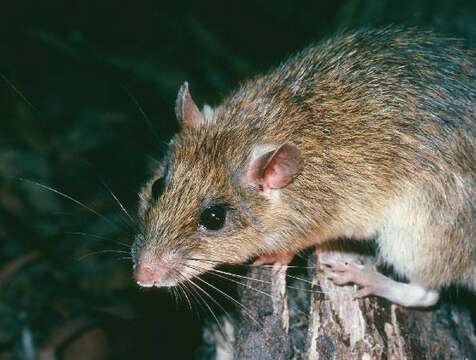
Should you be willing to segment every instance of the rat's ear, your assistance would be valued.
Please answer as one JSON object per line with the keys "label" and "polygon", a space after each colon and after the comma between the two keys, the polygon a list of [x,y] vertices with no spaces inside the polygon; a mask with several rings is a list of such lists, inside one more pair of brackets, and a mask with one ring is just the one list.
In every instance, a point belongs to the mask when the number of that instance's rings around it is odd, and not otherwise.
{"label": "rat's ear", "polygon": [[257,185],[263,190],[270,189],[278,189],[283,188],[290,184],[298,174],[302,168],[300,152],[296,145],[291,143],[286,143],[276,149],[276,150],[267,152],[259,156],[251,162],[247,170],[246,177],[249,183]]}
{"label": "rat's ear", "polygon": [[180,88],[177,97],[175,106],[175,110],[177,118],[180,124],[182,129],[189,127],[195,127],[205,122],[205,118],[195,103],[190,94],[189,89],[188,82],[184,82]]}

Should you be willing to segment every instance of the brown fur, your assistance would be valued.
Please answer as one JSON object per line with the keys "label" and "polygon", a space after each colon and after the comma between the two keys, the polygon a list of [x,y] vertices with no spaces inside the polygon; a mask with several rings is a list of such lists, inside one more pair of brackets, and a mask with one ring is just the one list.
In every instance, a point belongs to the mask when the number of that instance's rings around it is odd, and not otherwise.
{"label": "brown fur", "polygon": [[[254,256],[276,252],[297,251],[320,242],[340,238],[375,238],[382,258],[401,274],[426,286],[435,288],[456,282],[476,289],[475,184],[476,155],[475,136],[476,92],[475,55],[455,41],[413,30],[367,30],[341,35],[302,51],[269,73],[244,83],[214,110],[213,118],[196,127],[186,127],[171,140],[169,154],[164,161],[168,168],[166,189],[157,201],[150,199],[150,187],[155,179],[162,176],[164,165],[154,175],[141,194],[140,214],[143,221],[143,238],[135,244],[135,252],[152,252],[157,256],[175,250],[187,255],[224,263],[242,262]],[[258,147],[274,148],[289,142],[296,144],[301,153],[303,168],[293,182],[283,189],[263,192],[242,179]],[[225,229],[213,233],[201,231],[197,226],[198,211],[206,203],[218,199],[225,202],[232,208]]]}

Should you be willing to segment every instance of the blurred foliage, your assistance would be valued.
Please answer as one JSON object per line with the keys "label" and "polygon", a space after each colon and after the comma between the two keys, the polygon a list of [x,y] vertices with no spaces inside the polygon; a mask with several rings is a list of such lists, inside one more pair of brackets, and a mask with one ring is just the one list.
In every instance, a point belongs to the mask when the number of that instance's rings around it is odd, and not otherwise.
{"label": "blurred foliage", "polygon": [[[127,254],[106,251],[129,251],[120,242],[130,244],[134,234],[126,216],[115,200],[116,195],[133,214],[139,187],[146,178],[151,159],[161,157],[165,141],[178,129],[172,110],[176,92],[183,80],[188,80],[197,102],[215,104],[243,79],[266,70],[300,48],[342,29],[400,24],[428,27],[466,39],[474,47],[476,39],[476,1],[411,0],[269,1],[124,1],[62,0],[18,1],[2,4],[0,27],[0,359],[32,358],[41,351],[54,350],[69,359],[113,357],[167,358],[172,352],[175,358],[190,358],[200,341],[198,321],[161,292],[139,293],[130,280],[130,262]],[[72,202],[39,184],[54,188],[77,200]],[[88,356],[76,351],[78,347],[90,351]]]}

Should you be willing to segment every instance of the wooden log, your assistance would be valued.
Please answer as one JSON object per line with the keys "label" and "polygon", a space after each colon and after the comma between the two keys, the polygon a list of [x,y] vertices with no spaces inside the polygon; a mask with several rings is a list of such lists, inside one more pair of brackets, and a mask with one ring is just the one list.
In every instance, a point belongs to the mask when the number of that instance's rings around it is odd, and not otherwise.
{"label": "wooden log", "polygon": [[[229,349],[216,355],[216,359],[311,359],[476,359],[476,339],[474,326],[468,306],[459,306],[443,300],[433,309],[407,309],[375,297],[353,301],[354,286],[334,286],[320,269],[315,256],[311,256],[308,262],[308,274],[298,276],[290,274],[293,269],[280,265],[251,268],[247,275],[254,280],[247,280],[241,288],[239,301],[244,305],[237,313],[236,318],[229,333],[234,335],[221,340],[220,348]],[[343,260],[370,263],[373,258],[342,253]]]}

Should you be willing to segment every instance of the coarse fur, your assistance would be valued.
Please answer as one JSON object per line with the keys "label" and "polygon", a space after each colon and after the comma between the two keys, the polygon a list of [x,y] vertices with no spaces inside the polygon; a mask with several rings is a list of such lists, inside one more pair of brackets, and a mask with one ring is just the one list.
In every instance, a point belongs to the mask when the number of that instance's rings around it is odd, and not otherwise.
{"label": "coarse fur", "polygon": [[[171,141],[167,155],[141,193],[139,214],[142,222],[142,231],[133,248],[135,263],[175,257],[172,263],[187,279],[219,263],[239,263],[264,254],[298,251],[325,241],[344,238],[375,239],[379,256],[399,274],[427,288],[435,289],[454,283],[476,289],[475,176],[476,56],[459,42],[427,32],[410,29],[387,28],[380,30],[364,30],[343,34],[301,51],[269,73],[245,82],[212,111],[207,111],[207,119],[195,126],[185,126]],[[299,148],[302,167],[291,183],[283,188],[261,188],[247,178],[246,174],[253,161],[262,154],[289,142]],[[200,211],[209,203],[225,203],[228,211],[225,227],[218,231],[208,231],[197,224]],[[152,199],[151,188],[155,180],[165,175],[165,187],[159,199]],[[210,264],[192,272],[194,259],[208,259]],[[173,285],[184,280],[170,275],[173,279],[163,284]]]}

